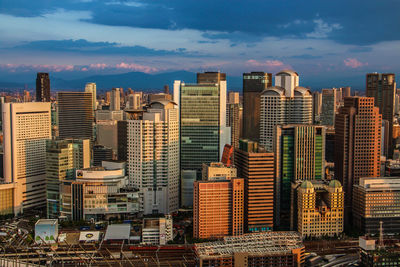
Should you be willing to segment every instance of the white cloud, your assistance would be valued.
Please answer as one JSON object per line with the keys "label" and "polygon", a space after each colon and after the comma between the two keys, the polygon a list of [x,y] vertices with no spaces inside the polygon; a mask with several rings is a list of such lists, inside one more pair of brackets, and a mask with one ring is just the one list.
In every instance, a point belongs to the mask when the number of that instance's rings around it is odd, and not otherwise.
{"label": "white cloud", "polygon": [[329,24],[325,22],[320,18],[318,18],[313,20],[314,24],[315,24],[314,31],[310,33],[306,34],[306,37],[311,38],[324,38],[328,37],[329,33],[330,33],[334,30],[338,30],[343,28],[342,27],[339,23]]}

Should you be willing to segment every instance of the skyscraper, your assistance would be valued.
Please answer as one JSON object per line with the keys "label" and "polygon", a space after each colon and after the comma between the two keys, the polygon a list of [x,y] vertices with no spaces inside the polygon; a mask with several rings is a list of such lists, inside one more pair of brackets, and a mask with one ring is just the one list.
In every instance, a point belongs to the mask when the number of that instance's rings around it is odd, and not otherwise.
{"label": "skyscraper", "polygon": [[96,110],[97,108],[97,98],[96,83],[86,83],[85,90],[85,92],[92,93],[92,104],[93,110]]}
{"label": "skyscraper", "polygon": [[113,88],[111,92],[110,109],[112,111],[116,111],[120,110],[120,103],[121,105],[120,98],[120,88]]}
{"label": "skyscraper", "polygon": [[297,73],[292,71],[283,71],[276,74],[275,79],[275,86],[267,88],[261,95],[260,131],[260,144],[265,147],[268,151],[272,151],[273,147],[273,137],[274,127],[279,124],[311,124],[313,112],[312,102],[313,102],[310,90],[303,87],[299,87],[299,77]]}
{"label": "skyscraper", "polygon": [[379,177],[380,171],[381,128],[382,117],[379,113],[379,108],[374,107],[374,98],[368,97],[348,97],[344,99],[344,106],[340,108],[335,121],[335,179],[339,180],[342,184],[345,192],[345,220],[349,223],[352,203],[353,185],[358,184],[361,177]]}
{"label": "skyscraper", "polygon": [[141,210],[144,214],[161,213],[167,214],[177,211],[179,207],[179,123],[178,110],[175,103],[170,101],[158,101],[152,103],[143,116],[143,120],[128,120],[128,161],[129,185],[139,189]]}
{"label": "skyscraper", "polygon": [[322,108],[322,95],[320,92],[316,91],[312,93],[313,101],[313,121],[314,123],[318,123],[320,120],[320,116]]}
{"label": "skyscraper", "polygon": [[274,151],[276,158],[275,205],[275,221],[276,225],[284,229],[288,227],[290,211],[291,195],[291,183],[296,181],[313,180],[319,180],[324,179],[325,145],[325,127],[313,125],[277,125],[275,131]]}
{"label": "skyscraper", "polygon": [[50,102],[50,81],[49,74],[47,73],[37,73],[36,84],[36,102]]}
{"label": "skyscraper", "polygon": [[14,200],[14,209],[16,214],[21,213],[33,208],[44,208],[46,205],[46,169],[45,165],[46,157],[46,139],[51,139],[51,118],[50,103],[43,103],[33,102],[31,103],[4,103],[3,109],[4,157],[4,177],[6,182],[14,183],[15,187]]}
{"label": "skyscraper", "polygon": [[230,127],[231,131],[231,143],[234,148],[238,148],[239,146],[239,141],[241,125],[241,120],[242,110],[243,110],[239,103],[233,104],[235,103],[231,104],[227,104],[227,126]]}
{"label": "skyscraper", "polygon": [[203,163],[218,162],[220,161],[225,144],[230,144],[230,128],[226,126],[226,82],[222,73],[206,73],[202,74],[198,74],[199,82],[209,81],[213,83],[186,84],[180,81],[174,81],[174,102],[178,104],[180,115],[180,139],[181,143],[180,148],[181,161],[180,165],[182,170],[196,170],[198,179],[201,179],[201,169]]}
{"label": "skyscraper", "polygon": [[383,120],[388,120],[389,124],[388,154],[384,156],[392,157],[393,147],[393,121],[395,113],[395,104],[396,86],[395,75],[391,73],[386,73],[382,74],[378,73],[371,73],[366,75],[366,97],[373,97],[375,106],[378,107]]}
{"label": "skyscraper", "polygon": [[68,139],[66,140],[47,140],[46,145],[46,187],[47,209],[47,218],[58,218],[60,214],[60,185],[62,180],[72,179],[75,178],[75,172],[77,169],[88,168],[90,167],[90,139],[83,140],[79,139]]}
{"label": "skyscraper", "polygon": [[259,141],[260,133],[260,94],[268,87],[272,87],[272,74],[263,72],[253,72],[249,73],[243,73],[243,108],[242,131],[242,138],[246,139],[250,139],[255,141]]}
{"label": "skyscraper", "polygon": [[336,89],[334,88],[332,89],[322,89],[322,109],[320,117],[321,123],[322,125],[329,126],[334,126],[335,117],[336,111]]}
{"label": "skyscraper", "polygon": [[57,92],[58,111],[59,133],[59,137],[62,139],[70,138],[79,139],[92,139],[93,133],[93,126],[94,118],[92,104],[92,94],[83,92]]}
{"label": "skyscraper", "polygon": [[255,142],[244,140],[240,140],[239,147],[235,152],[235,165],[238,171],[238,177],[244,178],[244,218],[245,232],[259,232],[271,230],[273,229],[274,207],[274,179],[275,175],[274,168],[274,153],[268,153]]}

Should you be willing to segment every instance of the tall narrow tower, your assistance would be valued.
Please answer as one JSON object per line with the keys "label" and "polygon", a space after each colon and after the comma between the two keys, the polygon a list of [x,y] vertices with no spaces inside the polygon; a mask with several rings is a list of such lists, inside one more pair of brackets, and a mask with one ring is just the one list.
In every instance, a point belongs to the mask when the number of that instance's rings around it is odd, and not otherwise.
{"label": "tall narrow tower", "polygon": [[37,73],[36,84],[36,102],[50,102],[50,81],[49,74],[47,73]]}
{"label": "tall narrow tower", "polygon": [[345,191],[345,222],[350,222],[352,202],[353,200],[353,185],[358,184],[361,177],[380,177],[380,171],[381,132],[382,117],[379,112],[379,108],[374,106],[374,98],[368,97],[346,97],[344,100],[344,106],[340,108],[339,112],[336,116],[335,125],[335,178],[341,182]]}

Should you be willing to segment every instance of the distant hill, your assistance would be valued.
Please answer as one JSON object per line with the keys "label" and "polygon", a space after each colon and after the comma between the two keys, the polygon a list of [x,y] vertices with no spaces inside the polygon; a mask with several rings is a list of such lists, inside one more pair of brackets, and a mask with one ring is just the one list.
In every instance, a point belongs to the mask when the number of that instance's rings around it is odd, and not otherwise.
{"label": "distant hill", "polygon": [[[145,91],[158,90],[162,89],[167,83],[172,91],[173,80],[181,80],[187,83],[192,83],[196,82],[196,73],[185,71],[176,71],[174,72],[170,72],[151,74],[140,72],[132,72],[120,74],[97,75],[93,75],[77,79],[67,79],[59,73],[50,73],[51,81],[51,86],[52,90],[82,90],[87,82],[95,82],[99,91],[104,90],[108,90],[114,87],[131,88],[135,90],[143,90]],[[19,82],[0,81],[0,88],[24,88],[25,84],[27,84],[29,88],[35,88],[35,79],[29,78],[29,80],[24,76],[25,83]],[[228,89],[233,90],[241,90],[242,84],[241,77],[228,77]],[[32,74],[31,77],[35,77]]]}

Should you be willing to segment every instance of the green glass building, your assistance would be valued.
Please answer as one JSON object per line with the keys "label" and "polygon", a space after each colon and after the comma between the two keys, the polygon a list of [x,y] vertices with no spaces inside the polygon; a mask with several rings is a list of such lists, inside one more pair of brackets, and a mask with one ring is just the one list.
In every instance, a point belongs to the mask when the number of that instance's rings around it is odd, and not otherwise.
{"label": "green glass building", "polygon": [[47,209],[47,218],[58,218],[60,211],[60,183],[62,180],[75,179],[75,170],[90,167],[90,139],[83,140],[79,139],[67,139],[65,140],[47,140],[46,145],[46,187]]}
{"label": "green glass building", "polygon": [[208,83],[186,84],[179,81],[175,81],[174,86],[174,100],[179,105],[180,113],[180,162],[181,170],[196,170],[197,174],[197,179],[201,179],[201,171],[203,163],[219,162],[221,153],[224,145],[230,142],[230,130],[225,126],[226,116],[226,81],[220,81],[216,83]]}
{"label": "green glass building", "polygon": [[274,142],[274,151],[276,154],[276,171],[275,194],[276,198],[275,203],[275,224],[282,229],[287,229],[290,219],[291,187],[291,183],[296,181],[313,180],[319,180],[324,179],[325,165],[325,127],[314,125],[279,125],[275,127]]}

